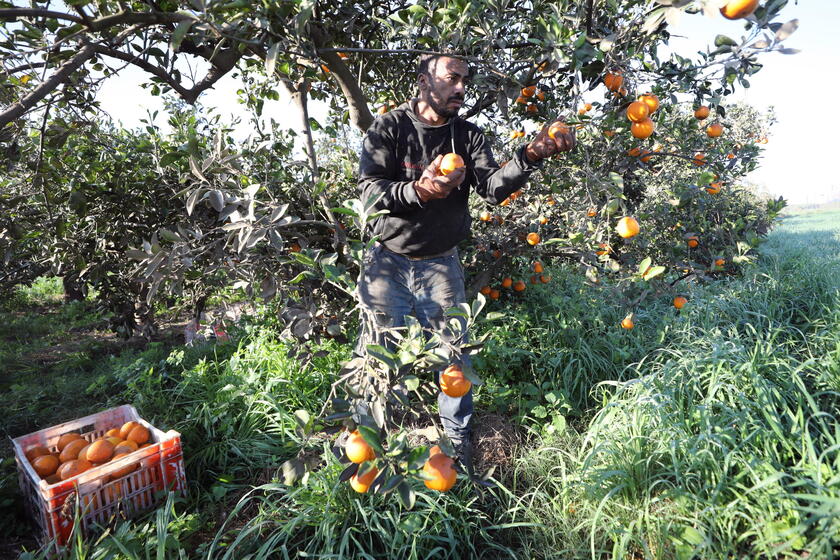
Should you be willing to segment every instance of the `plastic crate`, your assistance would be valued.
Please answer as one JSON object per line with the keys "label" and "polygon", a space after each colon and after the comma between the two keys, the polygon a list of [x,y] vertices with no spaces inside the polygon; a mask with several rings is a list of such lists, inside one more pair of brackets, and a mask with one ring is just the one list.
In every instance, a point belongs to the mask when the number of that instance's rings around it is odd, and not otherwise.
{"label": "plastic crate", "polygon": [[[112,517],[118,515],[128,518],[155,507],[162,501],[162,490],[171,490],[183,494],[187,491],[180,433],[174,431],[162,432],[141,418],[133,406],[124,405],[13,439],[19,482],[28,515],[38,527],[38,536],[43,546],[53,541],[57,551],[69,541],[74,525],[74,516],[77,505],[80,512],[80,527],[87,534],[97,525],[107,526]],[[108,429],[122,426],[127,421],[136,421],[150,429],[150,445],[119,459],[93,468],[69,479],[51,485],[36,473],[25,456],[25,450],[34,445],[43,445],[56,452],[59,436],[69,432],[76,432],[90,442],[102,437]],[[116,479],[113,474],[134,463],[140,464],[134,471]]]}

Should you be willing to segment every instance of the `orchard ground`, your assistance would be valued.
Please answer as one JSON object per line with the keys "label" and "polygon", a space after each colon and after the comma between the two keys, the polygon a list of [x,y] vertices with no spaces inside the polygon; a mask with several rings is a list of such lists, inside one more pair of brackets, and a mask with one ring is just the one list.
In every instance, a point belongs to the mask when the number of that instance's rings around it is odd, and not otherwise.
{"label": "orchard ground", "polygon": [[44,279],[23,290],[2,310],[0,341],[2,428],[4,437],[0,467],[0,557],[35,557],[36,544],[24,519],[8,438],[123,403],[132,403],[153,425],[183,433],[189,496],[134,522],[121,522],[69,552],[75,558],[138,558],[162,549],[170,557],[269,558],[305,552],[316,556],[419,558],[625,558],[830,557],[840,534],[840,443],[837,417],[840,379],[840,210],[789,215],[761,248],[760,259],[740,276],[687,287],[688,304],[678,313],[668,300],[646,304],[631,332],[616,328],[623,311],[578,275],[551,268],[552,283],[531,287],[519,301],[490,302],[489,308],[505,316],[480,328],[493,330],[487,345],[474,361],[486,384],[477,390],[478,426],[484,419],[505,433],[501,439],[484,430],[477,444],[481,465],[497,465],[498,487],[476,493],[462,477],[448,495],[421,490],[413,511],[406,511],[390,496],[358,495],[336,479],[342,467],[321,441],[325,464],[302,485],[284,487],[278,467],[296,453],[294,410],[318,410],[336,373],[351,351],[350,345],[328,340],[304,366],[293,355],[294,344],[276,336],[280,329],[269,308],[242,322],[232,343],[184,348],[174,334],[147,345],[124,346],[105,335],[107,317],[95,311],[93,301],[61,304],[60,282]]}

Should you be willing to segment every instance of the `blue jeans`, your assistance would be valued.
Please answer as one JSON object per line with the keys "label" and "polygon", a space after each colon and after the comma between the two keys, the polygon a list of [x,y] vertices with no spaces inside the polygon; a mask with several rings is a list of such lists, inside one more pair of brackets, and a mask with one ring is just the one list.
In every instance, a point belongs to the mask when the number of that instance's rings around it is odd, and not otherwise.
{"label": "blue jeans", "polygon": [[[465,301],[464,276],[457,249],[445,256],[416,260],[391,252],[378,243],[365,255],[365,269],[358,285],[359,297],[362,305],[372,311],[378,325],[384,327],[400,327],[405,325],[405,315],[414,315],[423,327],[437,331],[445,339],[451,336],[446,328],[445,310]],[[458,440],[469,438],[469,424],[473,411],[473,399],[471,390],[461,398],[450,397],[441,392],[438,396],[439,413],[445,431],[450,438]],[[468,355],[450,356],[450,363],[470,363]],[[394,346],[389,340],[375,340],[376,343],[387,347]],[[439,384],[439,371],[434,381]],[[364,347],[356,350],[364,353]]]}

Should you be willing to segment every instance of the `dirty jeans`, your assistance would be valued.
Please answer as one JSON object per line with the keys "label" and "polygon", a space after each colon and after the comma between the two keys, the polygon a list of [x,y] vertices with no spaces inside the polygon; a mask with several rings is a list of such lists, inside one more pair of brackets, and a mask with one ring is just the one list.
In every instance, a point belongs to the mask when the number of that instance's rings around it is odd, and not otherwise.
{"label": "dirty jeans", "polygon": [[[390,251],[378,244],[365,255],[365,269],[358,286],[360,302],[374,314],[379,325],[385,327],[400,327],[405,325],[405,315],[413,315],[424,328],[433,329],[445,337],[444,327],[446,323],[444,313],[447,309],[465,301],[464,276],[457,249],[446,255],[420,260],[414,260]],[[439,413],[445,432],[455,441],[469,438],[469,424],[473,411],[473,399],[471,390],[461,398],[450,397],[441,392],[438,396]],[[469,355],[451,357],[452,362],[469,363]],[[439,371],[436,375],[436,383],[439,383]],[[379,345],[383,340],[376,340]]]}

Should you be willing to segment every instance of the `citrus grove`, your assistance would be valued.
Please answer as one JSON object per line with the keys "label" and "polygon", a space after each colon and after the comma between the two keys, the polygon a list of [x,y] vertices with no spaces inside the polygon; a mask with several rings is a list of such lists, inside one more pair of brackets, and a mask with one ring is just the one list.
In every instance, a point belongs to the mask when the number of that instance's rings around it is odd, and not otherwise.
{"label": "citrus grove", "polygon": [[[445,493],[469,485],[445,436],[433,447],[410,440],[396,410],[431,411],[438,389],[456,397],[483,383],[478,372],[447,363],[447,349],[476,355],[487,340],[464,332],[515,298],[526,299],[533,290],[554,290],[551,267],[570,269],[584,277],[594,293],[621,308],[611,328],[630,330],[644,324],[638,312],[651,301],[673,302],[674,312],[693,304],[681,295],[685,285],[736,274],[751,260],[785,201],[762,199],[745,186],[745,175],[756,167],[773,118],[727,99],[761,69],[760,58],[793,53],[782,45],[798,23],[775,21],[787,1],[647,0],[601,3],[571,1],[386,3],[232,2],[78,2],[66,13],[0,2],[0,22],[10,40],[0,44],[4,56],[0,146],[9,172],[1,180],[0,248],[10,264],[0,282],[7,287],[51,271],[97,293],[125,336],[154,330],[154,307],[173,300],[198,315],[210,296],[232,290],[249,298],[275,302],[288,336],[299,339],[302,360],[310,343],[344,337],[365,321],[352,296],[365,251],[375,242],[365,227],[375,216],[373,201],[356,199],[355,177],[359,140],[374,118],[413,96],[413,63],[420,52],[449,52],[466,58],[475,72],[465,113],[483,128],[501,165],[549,122],[549,137],[564,128],[576,132],[577,150],[546,162],[526,187],[495,208],[473,197],[473,237],[462,249],[471,303],[450,311],[453,336],[449,342],[410,321],[393,348],[369,344],[366,355],[346,361],[320,410],[297,411],[299,456],[283,466],[288,485],[307,476],[307,455],[323,433],[341,433],[334,446],[344,467],[338,478],[359,493],[394,495],[410,509],[423,480],[425,488]],[[166,96],[169,132],[163,132],[150,115],[143,130],[119,131],[97,116],[94,98],[98,85],[127,63],[147,73],[149,94]],[[703,11],[743,22],[745,36],[737,40],[721,34],[699,60],[661,53],[675,16],[700,17]],[[239,142],[219,114],[194,106],[200,94],[228,73],[240,82],[239,98],[252,114],[254,134]],[[277,100],[282,88],[297,108],[301,136],[260,118],[266,103]],[[183,59],[205,63],[207,74],[189,85],[178,65]],[[330,108],[325,123],[312,119],[307,106],[314,99]],[[465,165],[458,154],[445,155],[443,174]],[[51,477],[61,455],[36,467]],[[493,473],[478,473],[478,486]],[[305,159],[295,153],[296,138]],[[433,371],[443,371],[436,386]]]}

